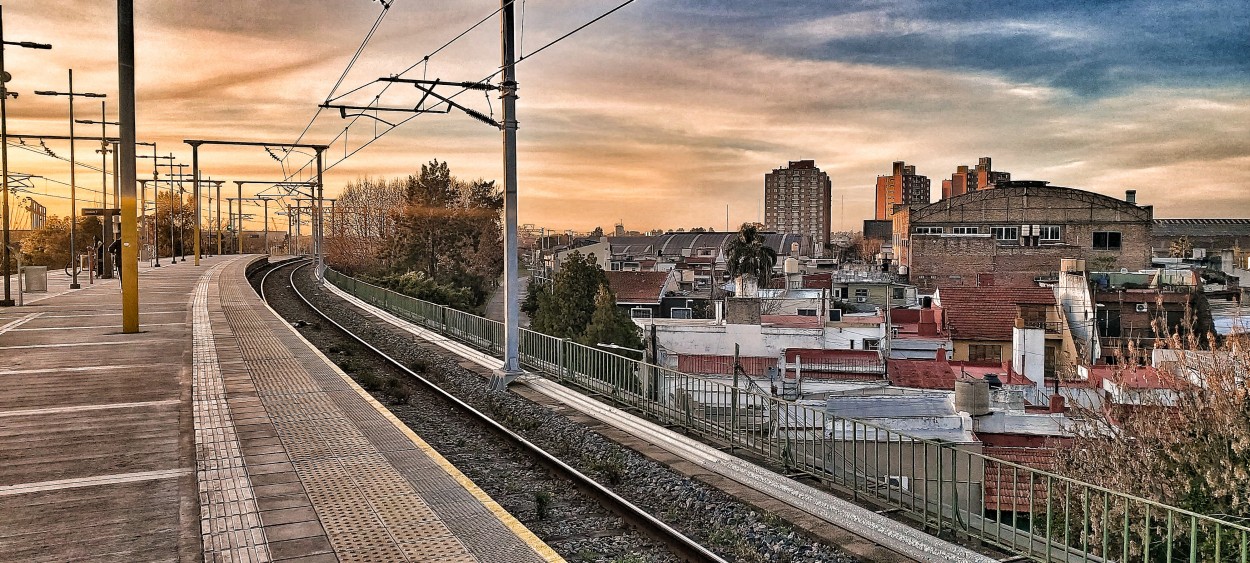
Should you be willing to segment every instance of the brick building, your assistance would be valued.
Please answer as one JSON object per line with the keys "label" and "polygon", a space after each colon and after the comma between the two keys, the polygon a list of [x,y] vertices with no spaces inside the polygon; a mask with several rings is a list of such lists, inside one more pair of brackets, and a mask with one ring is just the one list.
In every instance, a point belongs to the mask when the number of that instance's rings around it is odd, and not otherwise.
{"label": "brick building", "polygon": [[875,218],[879,220],[888,220],[896,205],[925,204],[931,202],[930,189],[930,181],[928,177],[916,174],[914,166],[905,165],[903,161],[893,161],[892,175],[886,176],[878,176],[876,183],[875,205],[876,209]]}
{"label": "brick building", "polygon": [[1063,258],[1085,259],[1091,270],[1141,269],[1150,267],[1153,208],[1091,192],[1033,181],[999,183],[995,189],[975,191],[927,205],[904,207],[894,214],[893,250],[901,273],[920,289],[966,285],[999,285],[1022,286],[1057,276],[1057,266]]}
{"label": "brick building", "polygon": [[1010,172],[992,171],[992,162],[990,157],[981,157],[975,167],[959,165],[949,180],[942,180],[942,199],[953,197],[980,190],[989,189],[1000,183],[1010,182],[1011,178]]}
{"label": "brick building", "polygon": [[812,242],[813,255],[820,257],[826,256],[831,228],[831,182],[827,174],[816,167],[813,160],[789,161],[788,167],[776,169],[765,175],[765,230],[781,233],[792,233],[809,236]]}

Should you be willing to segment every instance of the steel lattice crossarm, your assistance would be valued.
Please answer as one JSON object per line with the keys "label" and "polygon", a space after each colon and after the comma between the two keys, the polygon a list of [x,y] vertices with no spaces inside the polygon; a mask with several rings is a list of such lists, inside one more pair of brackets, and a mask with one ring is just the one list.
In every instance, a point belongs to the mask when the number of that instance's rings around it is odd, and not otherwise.
{"label": "steel lattice crossarm", "polygon": [[[394,107],[364,106],[322,103],[319,107],[339,110],[341,118],[361,116],[371,118],[393,127],[397,125],[366,113],[347,114],[348,110],[364,112],[368,111],[379,112],[428,113],[449,113],[452,108],[459,109],[471,117],[501,130],[502,125],[491,117],[457,103],[450,98],[439,94],[433,90],[439,86],[459,87],[463,90],[473,90],[488,91],[501,89],[497,86],[481,82],[449,82],[438,80],[405,79],[393,76],[379,78],[376,82],[385,82],[410,84],[423,92],[421,99],[412,107]],[[423,107],[426,101],[432,97],[448,106],[444,109],[431,109]]]}

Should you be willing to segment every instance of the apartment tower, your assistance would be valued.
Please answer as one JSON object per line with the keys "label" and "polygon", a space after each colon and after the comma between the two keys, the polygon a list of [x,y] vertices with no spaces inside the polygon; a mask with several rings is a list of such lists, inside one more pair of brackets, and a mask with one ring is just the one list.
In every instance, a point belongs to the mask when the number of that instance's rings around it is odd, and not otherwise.
{"label": "apartment tower", "polygon": [[904,161],[894,161],[891,176],[877,176],[875,201],[876,205],[875,220],[890,220],[895,205],[924,204],[930,203],[930,180],[925,176],[916,174],[914,166],[905,165]]}
{"label": "apartment tower", "polygon": [[1011,181],[1011,173],[992,170],[991,157],[981,157],[975,167],[963,166],[958,166],[956,171],[949,180],[942,180],[942,198],[945,199],[975,191],[994,188],[996,184],[1002,184]]}
{"label": "apartment tower", "polygon": [[816,167],[813,160],[788,161],[788,167],[776,169],[765,175],[765,230],[784,234],[797,234],[811,236],[814,254],[821,257],[825,254],[831,228],[831,182],[827,174]]}

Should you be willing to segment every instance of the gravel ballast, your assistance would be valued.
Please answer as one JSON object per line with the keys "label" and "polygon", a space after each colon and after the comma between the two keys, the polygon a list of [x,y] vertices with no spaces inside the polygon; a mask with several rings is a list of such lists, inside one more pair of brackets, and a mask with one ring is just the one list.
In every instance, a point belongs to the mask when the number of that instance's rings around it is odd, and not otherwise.
{"label": "gravel ballast", "polygon": [[[417,345],[414,337],[367,315],[316,285],[309,268],[302,268],[295,277],[300,291],[334,320],[452,394],[564,461],[612,488],[616,492],[727,559],[751,562],[847,562],[856,560],[835,547],[817,542],[776,516],[764,513],[707,484],[691,479],[517,394],[491,392],[484,377],[460,365],[461,359]],[[569,561],[676,561],[661,545],[626,528],[620,520],[562,480],[557,480],[522,453],[479,426],[466,423],[464,416],[387,364],[316,317],[288,288],[288,267],[268,277],[265,291],[271,305],[306,337],[519,520]]]}

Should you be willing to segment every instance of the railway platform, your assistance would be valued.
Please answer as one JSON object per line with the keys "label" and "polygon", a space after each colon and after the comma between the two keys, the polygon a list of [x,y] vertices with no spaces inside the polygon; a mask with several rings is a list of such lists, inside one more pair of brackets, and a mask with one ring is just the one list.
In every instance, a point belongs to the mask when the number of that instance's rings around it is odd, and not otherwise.
{"label": "railway platform", "polygon": [[246,282],[245,271],[259,256],[228,256],[140,271],[140,334],[121,334],[120,291],[117,280],[100,280],[73,292],[52,284],[48,295],[27,295],[26,306],[0,309],[0,515],[0,561],[559,561],[551,550],[353,382],[262,303]]}

